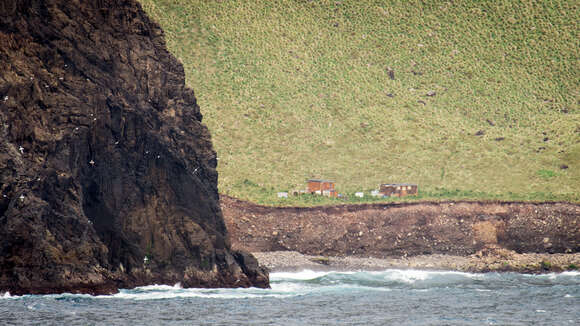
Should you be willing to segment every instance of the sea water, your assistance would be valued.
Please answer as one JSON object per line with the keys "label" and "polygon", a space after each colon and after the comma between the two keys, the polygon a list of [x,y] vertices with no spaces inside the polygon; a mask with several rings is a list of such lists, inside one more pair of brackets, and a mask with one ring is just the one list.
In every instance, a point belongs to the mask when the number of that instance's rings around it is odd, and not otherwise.
{"label": "sea water", "polygon": [[0,325],[577,325],[580,325],[580,273],[574,272],[540,275],[509,273],[492,273],[478,274],[455,272],[408,270],[386,270],[378,272],[320,272],[306,271],[291,273],[271,273],[271,289],[184,289],[179,286],[155,285],[136,288],[108,296],[73,295],[69,294],[11,296],[7,294],[0,298]]}

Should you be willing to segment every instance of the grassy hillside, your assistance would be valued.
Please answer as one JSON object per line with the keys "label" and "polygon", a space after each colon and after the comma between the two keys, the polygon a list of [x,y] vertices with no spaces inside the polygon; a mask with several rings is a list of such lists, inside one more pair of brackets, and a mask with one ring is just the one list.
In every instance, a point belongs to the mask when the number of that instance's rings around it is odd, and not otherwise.
{"label": "grassy hillside", "polygon": [[[580,201],[580,118],[578,6],[575,1],[457,1],[452,3],[443,1],[253,1],[141,0],[143,7],[165,30],[169,48],[184,64],[189,85],[194,89],[219,156],[219,188],[222,193],[263,203],[277,203],[276,191],[305,188],[305,180],[312,177],[335,179],[339,191],[346,193],[376,188],[379,183],[410,182],[419,183],[423,198],[451,197]],[[307,199],[290,199],[293,204],[307,203]]]}

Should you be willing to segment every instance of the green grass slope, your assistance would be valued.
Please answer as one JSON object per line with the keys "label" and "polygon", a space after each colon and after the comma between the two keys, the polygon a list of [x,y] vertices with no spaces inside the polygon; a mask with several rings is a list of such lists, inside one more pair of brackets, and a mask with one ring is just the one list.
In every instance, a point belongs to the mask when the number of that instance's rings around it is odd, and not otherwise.
{"label": "green grass slope", "polygon": [[[188,83],[195,91],[219,157],[219,188],[222,193],[257,202],[273,204],[285,202],[276,199],[276,191],[304,189],[306,179],[312,177],[334,179],[341,193],[375,189],[379,183],[406,182],[419,183],[422,198],[442,198],[563,200],[580,201],[580,117],[578,4],[574,1],[291,1],[253,1],[141,0],[143,7],[165,30],[169,48],[184,64]],[[320,199],[293,198],[284,203],[307,204]]]}

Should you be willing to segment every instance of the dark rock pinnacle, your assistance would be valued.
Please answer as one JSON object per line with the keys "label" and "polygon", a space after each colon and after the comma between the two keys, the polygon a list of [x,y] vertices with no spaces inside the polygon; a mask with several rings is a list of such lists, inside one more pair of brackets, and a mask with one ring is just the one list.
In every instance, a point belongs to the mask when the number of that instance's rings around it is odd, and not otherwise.
{"label": "dark rock pinnacle", "polygon": [[62,0],[30,1],[4,0],[0,5],[0,293],[8,291],[12,294],[69,292],[98,294],[115,292],[119,289],[154,283],[173,284],[179,282],[185,287],[268,287],[268,272],[258,265],[251,255],[232,250],[220,207],[217,189],[216,155],[192,90],[185,87],[183,66],[167,51],[162,29],[149,19],[136,1],[107,0],[74,2]]}

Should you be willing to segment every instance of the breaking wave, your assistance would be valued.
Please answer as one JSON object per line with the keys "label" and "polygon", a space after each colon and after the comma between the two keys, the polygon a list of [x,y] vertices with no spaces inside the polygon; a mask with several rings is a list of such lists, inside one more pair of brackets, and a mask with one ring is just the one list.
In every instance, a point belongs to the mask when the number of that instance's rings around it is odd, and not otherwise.
{"label": "breaking wave", "polygon": [[376,272],[329,272],[307,271],[271,274],[271,289],[246,288],[230,289],[187,289],[179,285],[153,285],[121,290],[116,295],[96,296],[72,294],[15,296],[8,293],[0,294],[0,313],[3,325],[40,324],[95,325],[143,324],[184,325],[198,324],[211,325],[325,325],[333,324],[350,325],[487,325],[526,325],[545,324],[549,315],[549,325],[577,325],[580,318],[578,303],[580,296],[580,272],[537,275],[506,273],[492,273],[478,274],[458,272],[390,269]]}

